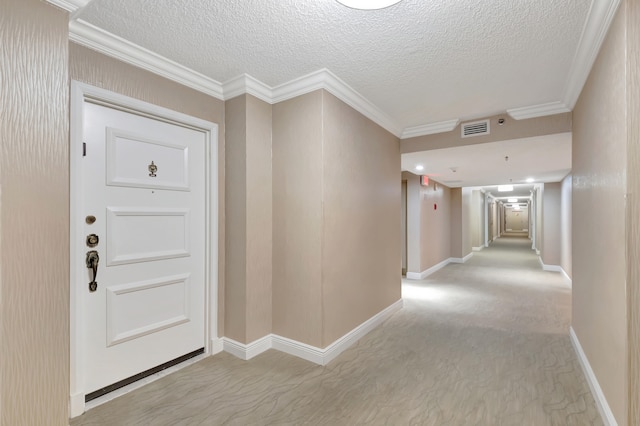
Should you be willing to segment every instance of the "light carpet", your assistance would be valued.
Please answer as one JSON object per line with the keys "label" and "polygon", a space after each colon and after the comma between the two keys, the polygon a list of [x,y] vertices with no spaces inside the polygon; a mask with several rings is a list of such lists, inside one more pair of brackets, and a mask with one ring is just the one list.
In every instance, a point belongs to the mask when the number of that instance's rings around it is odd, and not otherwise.
{"label": "light carpet", "polygon": [[243,361],[224,353],[210,357],[130,393],[93,409],[73,421],[72,425],[493,425],[602,425],[601,420],[568,336],[571,306],[571,288],[559,273],[543,272],[527,238],[500,238],[464,264],[451,264],[421,281],[402,280],[405,307],[324,368],[275,350],[268,351],[249,361]]}

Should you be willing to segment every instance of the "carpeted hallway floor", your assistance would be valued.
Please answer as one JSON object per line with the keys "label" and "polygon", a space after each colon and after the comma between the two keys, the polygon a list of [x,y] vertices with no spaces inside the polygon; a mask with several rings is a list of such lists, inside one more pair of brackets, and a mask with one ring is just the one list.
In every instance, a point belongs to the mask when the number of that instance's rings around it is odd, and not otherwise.
{"label": "carpeted hallway floor", "polygon": [[451,264],[422,281],[403,280],[404,308],[324,368],[271,349],[248,362],[224,353],[206,359],[90,411],[73,421],[71,425],[438,425],[533,425],[598,425],[602,423],[568,336],[571,305],[570,287],[559,273],[542,271],[528,240],[523,238],[501,238],[462,265]]}

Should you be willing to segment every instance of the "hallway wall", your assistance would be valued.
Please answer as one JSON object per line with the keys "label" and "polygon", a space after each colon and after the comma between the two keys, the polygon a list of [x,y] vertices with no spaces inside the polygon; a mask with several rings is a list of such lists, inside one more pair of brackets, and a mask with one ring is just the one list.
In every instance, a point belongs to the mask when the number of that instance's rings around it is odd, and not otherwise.
{"label": "hallway wall", "polygon": [[618,424],[627,425],[627,344],[625,239],[625,205],[627,154],[626,88],[626,2],[622,2],[575,108],[573,118],[572,179],[573,312],[572,325]]}
{"label": "hallway wall", "polygon": [[435,181],[430,180],[429,186],[420,186],[421,214],[421,223],[420,250],[421,256],[420,271],[424,271],[448,259],[451,255],[451,192],[450,188]]}
{"label": "hallway wall", "polygon": [[543,224],[541,248],[541,259],[545,265],[560,266],[562,249],[561,244],[562,238],[561,215],[562,206],[561,203],[561,183],[556,182],[554,183],[545,183],[544,187],[542,208],[543,210]]}
{"label": "hallway wall", "polygon": [[561,253],[560,256],[560,266],[570,279],[572,276],[572,176],[568,175],[561,183],[561,204],[560,231],[561,229],[560,244]]}
{"label": "hallway wall", "polygon": [[400,299],[401,238],[400,233],[400,156],[398,139],[326,91],[320,90],[273,105],[273,204],[274,208],[273,333],[317,347],[323,348]]}
{"label": "hallway wall", "polygon": [[68,14],[37,0],[0,1],[0,60],[1,64],[0,93],[0,234],[0,425],[68,425],[69,386],[69,173]]}
{"label": "hallway wall", "polygon": [[250,95],[242,95],[225,102],[226,156],[226,196],[225,205],[227,221],[226,244],[225,321],[225,336],[242,343],[249,343],[271,333],[272,325],[272,146],[272,106]]}

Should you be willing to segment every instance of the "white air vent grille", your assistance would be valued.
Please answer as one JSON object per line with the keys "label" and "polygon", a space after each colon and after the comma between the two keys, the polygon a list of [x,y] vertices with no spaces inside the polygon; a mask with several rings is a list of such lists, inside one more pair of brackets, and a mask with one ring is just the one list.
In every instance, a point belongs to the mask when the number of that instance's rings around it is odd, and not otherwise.
{"label": "white air vent grille", "polygon": [[463,138],[490,134],[490,124],[489,120],[484,120],[480,121],[467,123],[463,123],[461,126],[461,137]]}

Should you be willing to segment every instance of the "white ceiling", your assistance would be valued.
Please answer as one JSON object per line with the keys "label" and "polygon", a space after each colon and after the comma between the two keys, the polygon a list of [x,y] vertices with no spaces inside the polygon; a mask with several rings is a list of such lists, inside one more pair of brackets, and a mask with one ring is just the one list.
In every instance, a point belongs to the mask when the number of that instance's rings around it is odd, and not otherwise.
{"label": "white ceiling", "polygon": [[[402,169],[416,174],[427,175],[439,182],[451,187],[482,186],[502,184],[525,184],[527,178],[533,178],[536,183],[557,182],[563,179],[571,170],[571,132],[551,135],[457,147],[403,154],[401,162]],[[425,170],[417,171],[415,167],[420,164]]]}
{"label": "white ceiling", "polygon": [[[407,0],[378,11],[362,11],[346,7],[333,0],[46,0],[70,11],[70,39],[224,100],[246,92],[273,103],[323,87],[397,136],[408,137],[453,130],[458,122],[505,113],[520,119],[566,112],[573,108],[616,10],[621,0]],[[421,161],[429,167],[425,172],[451,187],[517,182],[531,175],[541,182],[558,181],[570,171],[570,134],[402,155],[403,169],[412,167],[410,162]]]}

